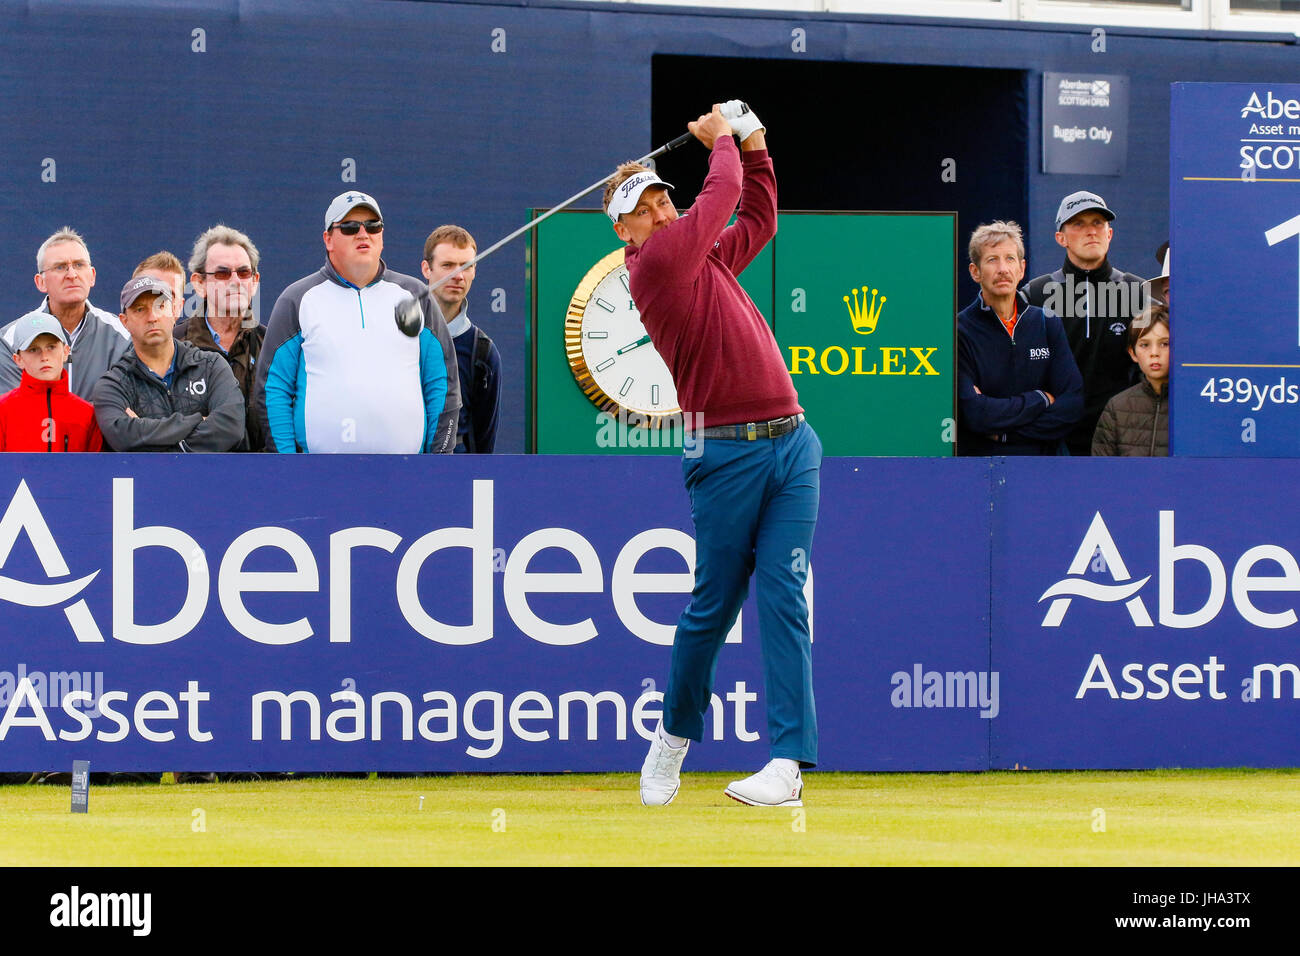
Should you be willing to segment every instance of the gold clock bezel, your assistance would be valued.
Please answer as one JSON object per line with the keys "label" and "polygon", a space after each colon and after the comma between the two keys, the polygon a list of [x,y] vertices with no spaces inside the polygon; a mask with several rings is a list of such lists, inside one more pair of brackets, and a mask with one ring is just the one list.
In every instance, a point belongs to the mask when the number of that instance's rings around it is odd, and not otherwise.
{"label": "gold clock bezel", "polygon": [[[611,414],[619,415],[625,411],[630,423],[640,427],[659,429],[669,420],[681,421],[681,406],[660,412],[648,411],[625,406],[602,390],[596,382],[586,362],[582,346],[582,324],[586,308],[597,286],[610,274],[625,263],[625,248],[620,248],[603,257],[590,268],[578,285],[572,297],[566,314],[564,337],[566,355],[570,369],[578,386],[591,402],[600,409]],[[636,416],[637,420],[633,423],[630,416]]]}

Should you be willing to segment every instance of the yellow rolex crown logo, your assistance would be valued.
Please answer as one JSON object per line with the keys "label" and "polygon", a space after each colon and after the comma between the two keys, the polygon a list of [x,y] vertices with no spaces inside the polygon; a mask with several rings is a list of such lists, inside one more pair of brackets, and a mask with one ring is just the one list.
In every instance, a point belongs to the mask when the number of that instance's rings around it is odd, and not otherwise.
{"label": "yellow rolex crown logo", "polygon": [[871,334],[875,329],[887,297],[878,295],[878,289],[870,289],[870,300],[868,300],[868,286],[861,286],[862,297],[860,304],[858,297],[859,289],[851,289],[852,300],[847,294],[843,298],[850,315],[854,330],[859,334]]}

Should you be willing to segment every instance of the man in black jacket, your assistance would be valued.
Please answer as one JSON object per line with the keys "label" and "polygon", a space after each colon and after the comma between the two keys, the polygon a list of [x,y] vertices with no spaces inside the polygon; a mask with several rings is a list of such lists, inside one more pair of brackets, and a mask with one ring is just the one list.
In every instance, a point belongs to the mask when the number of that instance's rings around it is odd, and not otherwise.
{"label": "man in black jacket", "polygon": [[172,338],[171,290],[167,284],[149,276],[138,276],[127,282],[122,291],[120,320],[131,336],[133,347],[97,381],[93,394],[96,416],[107,447],[117,451],[189,452],[222,452],[234,450],[244,442],[245,408],[238,384],[226,361],[218,352],[203,350]]}
{"label": "man in black jacket", "polygon": [[1132,384],[1132,363],[1127,353],[1128,324],[1143,306],[1142,277],[1114,268],[1107,258],[1113,231],[1110,223],[1116,217],[1098,194],[1081,190],[1063,198],[1056,216],[1056,241],[1067,251],[1062,269],[1032,279],[1024,290],[1029,303],[1044,309],[1046,313],[1060,317],[1084,384],[1085,405],[1083,415],[1066,440],[1071,455],[1089,455],[1096,422],[1109,399]]}

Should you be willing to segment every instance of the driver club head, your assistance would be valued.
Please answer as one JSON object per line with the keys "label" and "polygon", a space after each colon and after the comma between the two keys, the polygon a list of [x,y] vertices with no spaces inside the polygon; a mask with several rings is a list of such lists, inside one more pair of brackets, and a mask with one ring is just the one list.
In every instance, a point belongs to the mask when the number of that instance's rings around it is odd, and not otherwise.
{"label": "driver club head", "polygon": [[400,330],[409,337],[417,337],[423,325],[424,319],[423,311],[418,300],[413,297],[404,300],[396,305],[394,311],[395,322]]}

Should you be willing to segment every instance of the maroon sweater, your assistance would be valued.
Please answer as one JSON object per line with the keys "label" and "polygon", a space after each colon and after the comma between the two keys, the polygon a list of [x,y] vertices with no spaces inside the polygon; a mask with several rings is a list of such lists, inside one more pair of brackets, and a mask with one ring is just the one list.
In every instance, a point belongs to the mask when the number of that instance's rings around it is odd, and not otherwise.
{"label": "maroon sweater", "polygon": [[[767,150],[740,152],[731,136],[723,136],[715,142],[703,188],[689,212],[648,237],[639,249],[629,244],[626,253],[631,293],[652,342],[671,372],[682,410],[702,416],[704,426],[771,420],[803,411],[770,327],[735,279],[776,233],[776,179]],[[736,223],[726,225],[739,200]]]}

